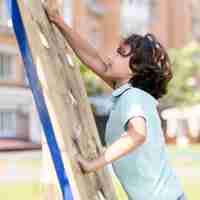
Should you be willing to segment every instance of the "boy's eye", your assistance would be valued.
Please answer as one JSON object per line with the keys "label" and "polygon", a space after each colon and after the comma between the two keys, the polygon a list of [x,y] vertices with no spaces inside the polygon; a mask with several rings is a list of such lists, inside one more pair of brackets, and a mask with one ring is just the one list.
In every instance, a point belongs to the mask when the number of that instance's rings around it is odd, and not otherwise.
{"label": "boy's eye", "polygon": [[123,48],[119,47],[117,50],[117,54],[118,53],[121,55],[125,54],[125,50]]}

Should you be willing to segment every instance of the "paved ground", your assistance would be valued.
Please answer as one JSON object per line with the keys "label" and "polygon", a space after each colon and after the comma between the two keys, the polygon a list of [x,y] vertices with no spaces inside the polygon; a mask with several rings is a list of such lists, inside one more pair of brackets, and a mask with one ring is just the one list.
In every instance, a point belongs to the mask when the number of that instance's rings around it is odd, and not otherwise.
{"label": "paved ground", "polygon": [[42,156],[41,149],[37,151],[16,152],[0,152],[0,182],[8,182],[15,181],[13,182],[20,181],[40,181],[41,171],[41,164]]}

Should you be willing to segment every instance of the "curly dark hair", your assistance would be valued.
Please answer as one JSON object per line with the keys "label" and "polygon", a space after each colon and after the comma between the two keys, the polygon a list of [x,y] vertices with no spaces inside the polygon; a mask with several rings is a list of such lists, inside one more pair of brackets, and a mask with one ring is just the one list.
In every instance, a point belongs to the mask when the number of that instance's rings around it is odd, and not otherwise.
{"label": "curly dark hair", "polygon": [[[133,71],[134,75],[129,81],[133,87],[136,87],[145,91],[149,93],[154,97],[158,99],[167,93],[167,87],[168,83],[172,78],[171,63],[168,55],[165,49],[156,38],[153,34],[149,33],[143,36],[137,34],[133,34],[127,38],[125,38],[120,46],[117,50],[121,55],[125,57],[130,56],[129,68]],[[126,53],[123,50],[123,45],[127,45],[130,46],[130,52]]]}

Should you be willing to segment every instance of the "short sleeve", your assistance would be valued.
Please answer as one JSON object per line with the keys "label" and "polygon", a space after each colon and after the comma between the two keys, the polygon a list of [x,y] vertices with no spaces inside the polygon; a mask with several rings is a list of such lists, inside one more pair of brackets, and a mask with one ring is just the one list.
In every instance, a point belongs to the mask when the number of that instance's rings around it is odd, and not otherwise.
{"label": "short sleeve", "polygon": [[145,115],[143,101],[141,97],[136,93],[130,93],[132,94],[127,94],[122,97],[121,104],[121,113],[120,111],[122,125],[124,130],[126,131],[128,126],[128,122],[131,118],[136,117],[143,117],[146,121],[146,117]]}

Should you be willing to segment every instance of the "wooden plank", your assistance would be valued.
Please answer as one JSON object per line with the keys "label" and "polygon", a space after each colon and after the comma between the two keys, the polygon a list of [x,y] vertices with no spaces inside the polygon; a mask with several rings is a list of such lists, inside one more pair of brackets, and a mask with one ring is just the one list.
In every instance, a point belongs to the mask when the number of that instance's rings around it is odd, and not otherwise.
{"label": "wooden plank", "polygon": [[[103,151],[95,123],[89,103],[83,81],[80,75],[78,66],[70,65],[67,55],[66,57],[66,42],[54,27],[49,24],[40,0],[24,1],[26,0],[17,0],[25,28],[33,60],[36,66],[39,79],[38,87],[42,89],[45,100],[56,135],[57,140],[61,151],[66,171],[69,176],[69,180],[72,187],[74,198],[76,200],[102,200],[100,199],[117,200],[111,179],[111,177],[106,168],[96,173],[92,173],[87,175],[83,174],[74,159],[75,153],[80,152],[87,158],[94,158]],[[79,138],[78,143],[74,143],[73,139],[75,136]]]}

